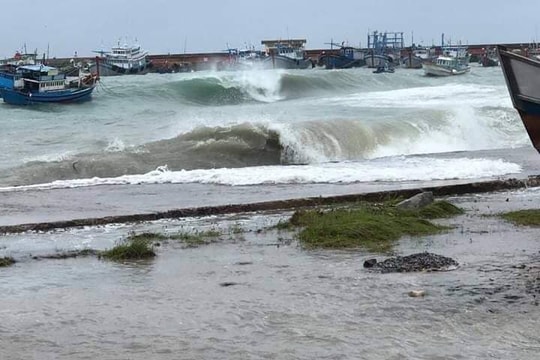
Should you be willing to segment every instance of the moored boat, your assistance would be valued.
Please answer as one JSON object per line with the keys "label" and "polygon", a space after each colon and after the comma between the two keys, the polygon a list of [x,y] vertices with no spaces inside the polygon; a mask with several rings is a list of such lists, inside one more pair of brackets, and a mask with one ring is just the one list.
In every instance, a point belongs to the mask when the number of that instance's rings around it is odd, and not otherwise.
{"label": "moored boat", "polygon": [[[339,48],[339,53],[329,53],[323,52],[319,58],[318,63],[323,66],[327,69],[345,69],[366,66],[365,55],[363,50],[346,45],[344,42],[340,45],[337,45]],[[330,42],[331,46],[336,45],[336,44]]]}
{"label": "moored boat", "polygon": [[497,49],[503,73],[510,95],[513,105],[517,110],[534,147],[540,152],[540,60],[533,59],[510,51],[506,48],[498,45]]}
{"label": "moored boat", "polygon": [[379,33],[378,31],[374,31],[370,34],[368,34],[368,48],[365,57],[367,67],[372,68],[394,68],[399,65],[401,52],[404,47],[404,40],[402,32],[389,32]]}
{"label": "moored boat", "polygon": [[422,66],[426,76],[449,76],[465,74],[470,71],[469,60],[469,55],[467,52],[467,48],[462,46],[447,46],[442,49],[442,54],[438,56],[434,62],[428,63],[424,63]]}
{"label": "moored boat", "polygon": [[414,46],[408,50],[407,55],[402,58],[402,63],[405,68],[421,69],[423,64],[429,62],[432,56],[432,49],[427,47],[416,47]]}
{"label": "moored boat", "polygon": [[139,45],[135,45],[131,46],[126,44],[121,45],[118,42],[117,46],[112,47],[110,51],[94,51],[100,54],[99,62],[94,63],[90,68],[90,72],[99,72],[100,76],[111,76],[133,74],[146,74],[148,71],[151,64],[148,58],[148,52],[143,50]]}
{"label": "moored boat", "polygon": [[30,54],[17,51],[13,57],[1,60],[0,61],[0,88],[13,88],[16,77],[17,77],[16,72],[18,66],[29,65],[33,65],[38,63],[37,58],[37,52]]}
{"label": "moored boat", "polygon": [[480,64],[484,67],[490,67],[499,66],[499,58],[498,60],[496,48],[492,48],[484,52],[479,61]]}
{"label": "moored boat", "polygon": [[307,57],[304,48],[306,41],[307,40],[301,39],[299,40],[286,40],[288,41],[274,40],[262,41],[261,43],[266,46],[266,51],[269,55],[263,58],[262,64],[265,68],[282,69],[306,69],[312,67],[313,65],[312,61]]}
{"label": "moored boat", "polygon": [[4,87],[0,88],[0,92],[5,103],[16,105],[27,105],[43,103],[57,103],[76,102],[89,100],[99,78],[98,74],[86,74],[78,77],[68,78],[56,68],[43,65],[28,65],[19,67],[13,75],[13,85],[10,87]]}
{"label": "moored boat", "polygon": [[253,48],[240,49],[232,48],[227,49],[228,55],[228,59],[218,63],[217,68],[218,70],[235,71],[255,70],[261,68],[262,62],[266,56],[266,54]]}

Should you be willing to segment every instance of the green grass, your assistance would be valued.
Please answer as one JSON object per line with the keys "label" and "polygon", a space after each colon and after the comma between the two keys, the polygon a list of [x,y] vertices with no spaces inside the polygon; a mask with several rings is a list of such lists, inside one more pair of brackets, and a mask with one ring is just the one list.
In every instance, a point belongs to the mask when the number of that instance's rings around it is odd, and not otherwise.
{"label": "green grass", "polygon": [[12,265],[15,264],[16,261],[12,258],[10,257],[3,257],[1,258],[0,259],[0,267],[7,267]]}
{"label": "green grass", "polygon": [[528,210],[523,210],[511,212],[500,214],[500,217],[517,225],[532,226],[540,226],[540,209],[530,209]]}
{"label": "green grass", "polygon": [[179,240],[185,244],[189,247],[196,247],[207,244],[211,243],[213,239],[217,238],[222,234],[215,230],[208,230],[206,231],[198,231],[193,233],[187,232],[182,232],[175,234],[169,236],[168,238],[174,240]]}
{"label": "green grass", "polygon": [[[461,214],[462,210],[445,201],[438,201],[417,211],[395,209],[393,201],[381,204],[365,203],[360,203],[353,207],[325,211],[319,210],[299,211],[294,213],[289,222],[289,226],[301,228],[297,236],[302,246],[309,248],[316,248],[339,249],[361,247],[371,251],[380,251],[385,252],[391,250],[395,242],[404,235],[419,236],[435,234],[449,228],[432,223],[428,219],[447,217]],[[285,227],[282,223],[280,227]]]}
{"label": "green grass", "polygon": [[161,240],[165,238],[162,234],[144,233],[142,234],[131,234],[119,244],[111,249],[102,252],[101,256],[107,259],[116,261],[131,260],[138,260],[152,258],[156,255],[153,249],[152,241],[157,240]]}

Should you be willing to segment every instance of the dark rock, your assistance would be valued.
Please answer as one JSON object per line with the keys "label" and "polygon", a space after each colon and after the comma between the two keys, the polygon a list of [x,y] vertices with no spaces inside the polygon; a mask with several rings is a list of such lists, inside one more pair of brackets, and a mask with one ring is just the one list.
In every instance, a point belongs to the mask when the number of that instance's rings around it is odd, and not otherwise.
{"label": "dark rock", "polygon": [[363,264],[364,268],[370,268],[374,267],[377,263],[377,260],[375,259],[369,259],[363,262],[365,263]]}
{"label": "dark rock", "polygon": [[238,285],[238,283],[234,282],[223,282],[219,284],[222,287],[228,287]]}
{"label": "dark rock", "polygon": [[435,271],[448,270],[459,265],[456,261],[450,258],[435,254],[424,252],[401,257],[401,256],[390,258],[381,262],[378,262],[373,265],[373,269],[384,273],[397,272],[407,272],[430,271]]}

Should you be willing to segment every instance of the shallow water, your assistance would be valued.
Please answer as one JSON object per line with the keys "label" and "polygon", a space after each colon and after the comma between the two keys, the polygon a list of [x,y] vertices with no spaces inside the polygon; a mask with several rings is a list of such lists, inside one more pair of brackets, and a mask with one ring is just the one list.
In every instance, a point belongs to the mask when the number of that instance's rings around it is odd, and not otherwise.
{"label": "shallow water", "polygon": [[[442,222],[456,227],[448,233],[416,239],[404,238],[396,246],[395,253],[404,255],[427,250],[456,259],[461,265],[457,270],[446,272],[395,274],[378,274],[362,269],[363,260],[386,257],[360,250],[342,251],[307,251],[298,246],[290,233],[271,230],[273,226],[290,213],[249,214],[81,229],[43,233],[5,235],[0,238],[0,256],[10,255],[20,261],[14,266],[0,270],[0,291],[2,295],[0,314],[0,346],[2,358],[79,359],[182,359],[205,358],[228,359],[319,359],[536,359],[540,350],[540,339],[538,335],[540,275],[539,230],[534,228],[516,228],[490,215],[514,209],[534,208],[540,199],[538,188],[511,192],[454,197],[448,199],[467,210],[465,215]],[[219,242],[196,248],[185,248],[176,242],[168,242],[157,248],[158,256],[150,261],[121,264],[90,258],[59,260],[33,260],[31,256],[85,248],[108,248],[130,232],[154,231],[167,232],[203,230],[216,229],[223,234]],[[424,298],[410,298],[407,293],[417,289],[426,290]]]}

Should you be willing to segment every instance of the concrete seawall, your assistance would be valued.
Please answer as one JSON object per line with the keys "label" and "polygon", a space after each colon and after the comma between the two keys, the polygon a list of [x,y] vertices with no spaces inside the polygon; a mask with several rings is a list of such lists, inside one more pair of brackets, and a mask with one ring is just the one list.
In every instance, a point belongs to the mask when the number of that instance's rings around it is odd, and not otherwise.
{"label": "concrete seawall", "polygon": [[[475,193],[484,193],[540,186],[540,175],[519,179],[513,178],[481,181],[457,182],[444,182],[434,185],[420,184],[406,188],[389,188],[381,190],[381,186],[366,189],[360,192],[335,195],[324,194],[319,196],[293,197],[289,194],[281,195],[277,194],[272,198],[267,195],[263,201],[257,201],[257,187],[238,190],[244,193],[252,193],[250,197],[254,202],[239,203],[243,199],[233,192],[220,195],[220,201],[205,202],[210,205],[181,207],[186,193],[186,185],[176,186],[169,184],[156,186],[146,185],[134,188],[126,187],[101,187],[74,189],[64,189],[41,191],[30,191],[22,193],[1,193],[2,202],[12,210],[20,208],[22,212],[11,219],[4,217],[7,222],[0,224],[0,233],[16,233],[28,231],[47,231],[59,228],[66,228],[169,219],[272,210],[291,210],[296,208],[340,204],[361,201],[382,201],[399,197],[406,198],[423,191],[431,191],[437,197]],[[165,204],[160,201],[164,199],[179,199]],[[218,187],[208,192],[215,191],[222,193],[222,189]],[[62,208],[60,212],[54,212],[54,206]]]}
{"label": "concrete seawall", "polygon": [[[157,54],[149,55],[148,57],[152,64],[150,72],[166,72],[199,71],[204,70],[214,69],[218,67],[219,63],[229,61],[230,57],[227,52],[209,52],[207,53],[179,53]],[[306,50],[306,56],[316,62],[322,53],[331,54],[337,54],[340,50],[335,48],[333,49],[310,49]],[[485,53],[486,49],[495,47],[498,44],[478,44],[476,45],[468,45],[469,52],[472,56],[479,57]],[[54,58],[46,61],[50,66],[67,67],[71,65],[73,58]],[[526,43],[520,43],[502,44],[510,49],[519,49],[525,51],[531,44]],[[93,62],[95,57],[80,57],[75,60],[85,63]],[[404,57],[410,49],[405,47],[402,52]]]}

